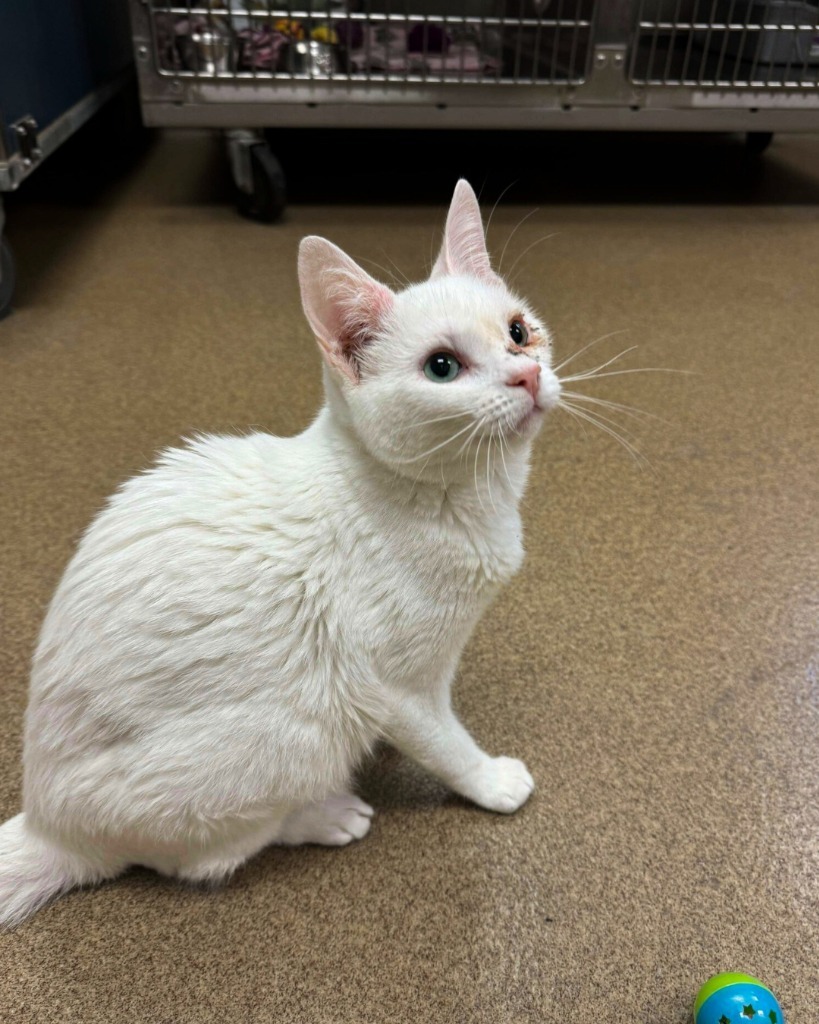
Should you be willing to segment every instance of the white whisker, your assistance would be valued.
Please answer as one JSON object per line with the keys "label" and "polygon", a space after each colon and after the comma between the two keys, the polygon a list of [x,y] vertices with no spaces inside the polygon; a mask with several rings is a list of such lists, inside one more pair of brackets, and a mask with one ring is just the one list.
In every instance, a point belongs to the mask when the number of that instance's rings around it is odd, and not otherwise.
{"label": "white whisker", "polygon": [[613,376],[635,373],[650,372],[660,372],[677,373],[687,375],[693,375],[694,371],[672,368],[640,367],[613,371],[602,373],[591,373],[584,375],[571,376],[562,379],[561,383],[567,383],[585,379],[600,379]]}
{"label": "white whisker", "polygon": [[512,239],[517,231],[530,217],[539,212],[539,208],[535,208],[523,217],[516,225],[508,237],[502,251],[498,266],[498,272],[500,276],[502,272],[503,263],[507,249]]}
{"label": "white whisker", "polygon": [[517,179],[508,184],[501,193],[493,206],[486,223],[484,231],[484,237],[488,244],[488,235],[493,216],[500,202],[509,190],[517,183]]}
{"label": "white whisker", "polygon": [[469,413],[463,412],[459,412],[415,423],[409,425],[408,429],[414,429],[433,424],[452,420],[465,417],[469,415]]}
{"label": "white whisker", "polygon": [[618,421],[611,418],[596,410],[592,411],[572,404],[571,407],[576,410],[580,411],[602,423],[606,423],[621,432],[622,436],[632,441],[635,440],[635,435]]}
{"label": "white whisker", "polygon": [[635,345],[622,351],[605,362],[591,370],[581,372],[581,373],[562,378],[561,383],[566,383],[578,380],[582,380],[595,375],[626,355],[635,350],[639,346]]}
{"label": "white whisker", "polygon": [[653,469],[648,459],[632,444],[616,431],[602,422],[595,415],[585,410],[581,410],[567,402],[561,402],[560,406],[572,415],[584,420],[610,436],[626,449],[641,469],[645,467]]}
{"label": "white whisker", "polygon": [[486,476],[489,499],[496,514],[497,514],[497,508],[492,491],[491,484],[491,476],[493,472],[492,465],[492,461],[494,434],[494,423],[489,434],[487,453],[487,472]]}
{"label": "white whisker", "polygon": [[485,436],[481,434],[475,454],[474,473],[475,492],[481,507],[482,511],[487,512],[480,494],[480,489],[478,483],[478,461],[481,448]]}
{"label": "white whisker", "polygon": [[479,430],[485,423],[485,418],[482,418],[474,424],[474,428],[470,434],[467,437],[466,441],[464,441],[455,456],[460,458],[463,452],[466,457],[465,449],[468,450],[475,438],[475,436]]}
{"label": "white whisker", "polygon": [[406,464],[416,462],[428,457],[437,451],[449,444],[468,430],[473,425],[469,423],[447,439],[420,455],[405,459],[400,459],[396,461]]}
{"label": "white whisker", "polygon": [[436,259],[435,250],[437,235],[433,234],[430,239],[430,253],[427,264],[427,276],[429,276],[435,264]]}
{"label": "white whisker", "polygon": [[454,457],[460,462],[469,457],[469,450],[475,438],[476,433],[476,429],[473,430],[462,443]]}
{"label": "white whisker", "polygon": [[557,232],[553,232],[548,235],[539,238],[528,246],[516,259],[506,276],[510,279],[515,268],[523,257],[535,246],[556,236]]}
{"label": "white whisker", "polygon": [[[465,442],[464,441],[454,457],[458,459],[465,447],[470,444],[475,434],[482,424],[483,420],[476,422],[478,423],[467,425],[472,427]],[[426,459],[415,478],[415,483],[418,482],[425,471],[432,453],[433,452],[429,452]],[[443,462],[440,467],[442,476],[442,482],[445,482],[443,474]],[[456,435],[449,440],[454,440],[460,435]]]}
{"label": "white whisker", "polygon": [[407,287],[412,287],[412,283],[408,277],[404,274],[393,260],[382,249],[382,252],[386,257],[391,266],[393,267],[401,280],[405,283]]}
{"label": "white whisker", "polygon": [[514,486],[512,483],[505,458],[504,447],[506,442],[502,431],[499,435],[501,459],[505,475],[511,491],[514,494]]}
{"label": "white whisker", "polygon": [[666,425],[669,425],[668,421],[652,413],[631,406],[601,398],[582,394],[574,391],[564,390],[561,394],[577,400],[588,402],[614,411],[622,412],[625,415],[630,416],[640,421],[644,418],[653,419]]}
{"label": "white whisker", "polygon": [[552,369],[556,375],[560,370],[589,349],[603,341],[621,334],[626,333],[626,329],[621,329],[603,335],[589,343],[582,348],[571,355],[564,360],[557,366]]}
{"label": "white whisker", "polygon": [[[390,279],[393,285],[403,288],[404,284],[396,275],[393,271],[371,259],[363,257],[356,257],[356,260],[361,263],[366,263],[379,270]],[[408,286],[412,283],[405,279]]]}

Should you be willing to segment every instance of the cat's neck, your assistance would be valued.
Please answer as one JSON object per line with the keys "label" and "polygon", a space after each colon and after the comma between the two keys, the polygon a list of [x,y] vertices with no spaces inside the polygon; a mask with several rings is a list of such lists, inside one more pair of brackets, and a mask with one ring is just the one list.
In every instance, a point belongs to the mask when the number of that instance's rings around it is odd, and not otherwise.
{"label": "cat's neck", "polygon": [[529,445],[518,444],[503,448],[484,445],[471,460],[460,460],[452,468],[440,467],[419,470],[416,466],[411,475],[388,465],[369,452],[356,434],[347,416],[340,415],[332,402],[328,402],[309,429],[312,438],[331,458],[335,467],[344,477],[348,491],[357,491],[362,497],[406,511],[413,510],[420,515],[436,517],[448,512],[459,518],[477,525],[505,518],[517,511],[528,477]]}

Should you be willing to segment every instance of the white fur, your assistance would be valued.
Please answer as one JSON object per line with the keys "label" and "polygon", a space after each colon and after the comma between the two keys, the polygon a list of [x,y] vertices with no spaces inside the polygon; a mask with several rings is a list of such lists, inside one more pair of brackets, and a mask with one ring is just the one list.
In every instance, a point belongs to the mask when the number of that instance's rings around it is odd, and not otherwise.
{"label": "white fur", "polygon": [[[123,485],[85,534],[53,598],[34,658],[25,739],[24,812],[0,827],[0,923],[15,924],[60,891],[116,875],[134,862],[190,880],[220,880],[269,842],[342,844],[367,833],[372,809],[348,792],[353,771],[379,737],[387,738],[461,794],[491,810],[511,813],[527,799],[534,785],[522,762],[483,753],[451,711],[450,686],[470,631],[497,590],[519,568],[523,555],[518,503],[526,481],[529,448],[541,417],[515,376],[534,359],[541,367],[538,403],[544,410],[558,400],[547,331],[489,269],[475,197],[464,181],[456,189],[441,257],[431,280],[394,295],[323,239],[305,239],[299,261],[305,309],[326,358],[326,404],[313,425],[296,438],[203,436],[162,455],[155,467]],[[429,381],[422,370],[426,356],[443,348],[457,352],[467,368],[449,384]],[[509,319],[524,314],[538,344],[524,352],[509,344]]]}

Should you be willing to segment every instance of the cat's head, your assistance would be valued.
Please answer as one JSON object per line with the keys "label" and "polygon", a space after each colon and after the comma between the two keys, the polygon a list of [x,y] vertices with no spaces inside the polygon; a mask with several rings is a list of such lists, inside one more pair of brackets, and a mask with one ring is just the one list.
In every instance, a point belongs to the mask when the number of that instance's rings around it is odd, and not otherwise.
{"label": "cat's head", "polygon": [[332,243],[313,235],[302,240],[299,256],[299,274],[304,310],[325,358],[328,396],[334,411],[343,417],[372,455],[408,476],[472,469],[471,456],[481,440],[492,436],[513,452],[529,445],[546,411],[557,403],[561,387],[551,368],[551,344],[549,331],[525,302],[511,292],[490,266],[477,198],[466,180],[457,184],[449,211],[440,255],[428,280],[397,293],[375,280]]}

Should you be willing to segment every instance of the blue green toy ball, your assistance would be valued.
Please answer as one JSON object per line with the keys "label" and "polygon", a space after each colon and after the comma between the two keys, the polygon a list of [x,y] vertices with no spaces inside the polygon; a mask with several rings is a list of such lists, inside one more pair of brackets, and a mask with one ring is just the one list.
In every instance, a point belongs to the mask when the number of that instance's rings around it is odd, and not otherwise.
{"label": "blue green toy ball", "polygon": [[780,1006],[774,994],[758,980],[748,975],[736,973],[724,973],[713,977],[700,989],[694,1007],[694,1024],[763,1024],[785,1024],[785,1019]]}

